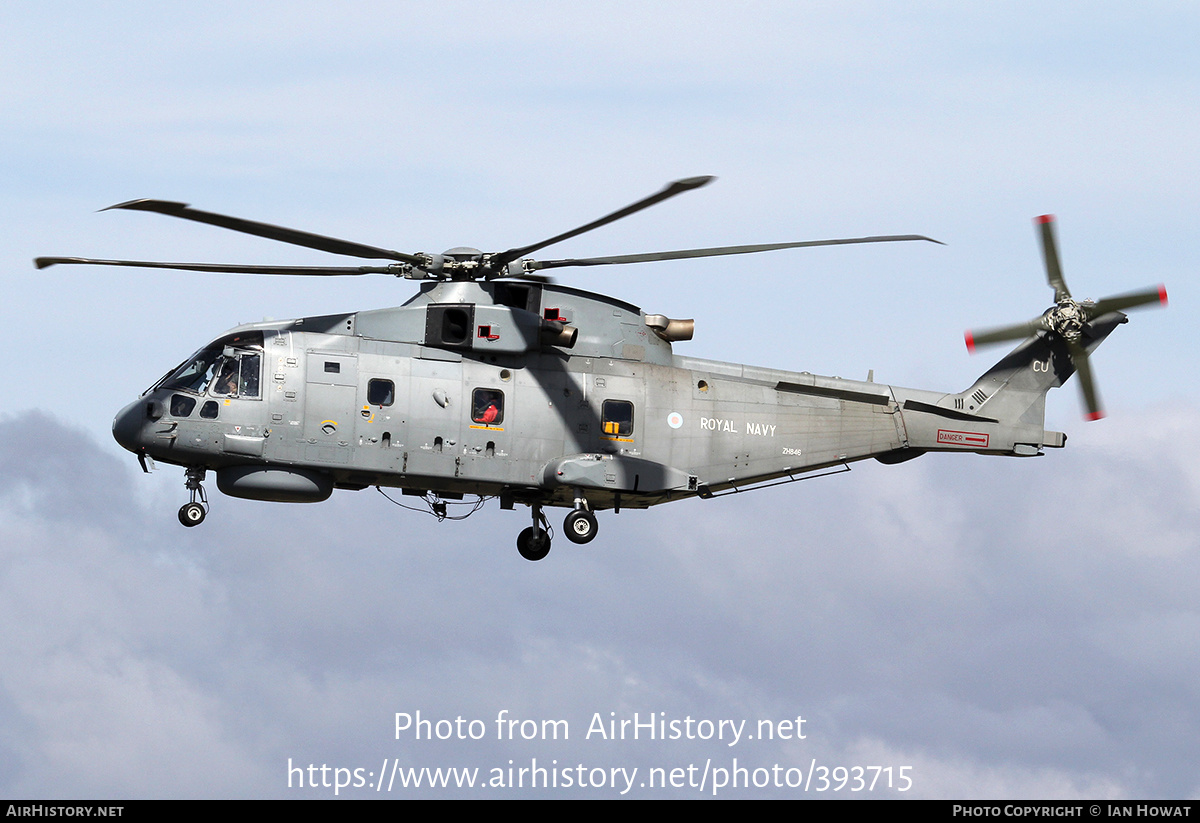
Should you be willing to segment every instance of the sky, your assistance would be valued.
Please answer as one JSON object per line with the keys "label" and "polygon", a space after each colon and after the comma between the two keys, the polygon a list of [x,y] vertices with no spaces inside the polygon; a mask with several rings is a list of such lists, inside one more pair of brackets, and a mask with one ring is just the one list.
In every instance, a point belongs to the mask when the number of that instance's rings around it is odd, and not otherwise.
{"label": "sky", "polygon": [[[1200,13],[1187,3],[1116,4],[658,3],[281,3],[180,5],[123,2],[6,4],[0,14],[0,252],[8,308],[0,424],[0,614],[0,795],[36,797],[665,797],[1180,798],[1196,796],[1200,616],[1192,592],[1199,556],[1194,324],[1200,109]],[[600,537],[584,548],[559,540],[546,561],[526,563],[512,545],[527,516],[490,506],[463,522],[436,523],[365,489],[307,507],[214,498],[205,524],[183,530],[174,514],[187,497],[177,468],[146,475],[110,438],[112,416],[175,363],[236,323],[400,305],[414,289],[390,278],[293,279],[30,265],[37,255],[344,266],[345,259],[150,214],[97,210],[145,196],[410,252],[522,246],[588,221],[684,177],[716,174],[716,183],[555,247],[551,258],[913,232],[946,242],[795,250],[743,258],[580,269],[568,281],[698,325],[681,354],[942,390],[968,387],[1003,351],[967,355],[962,330],[1031,319],[1051,304],[1031,217],[1056,213],[1065,279],[1077,297],[1101,297],[1165,282],[1171,307],[1134,313],[1091,359],[1108,418],[1085,424],[1075,381],[1049,396],[1046,428],[1068,432],[1068,447],[1032,461],[940,455],[733,497],[600,516]],[[476,768],[482,787],[374,787],[379,771]],[[610,739],[608,721],[654,719],[669,737]],[[557,783],[511,785],[539,766]]]}

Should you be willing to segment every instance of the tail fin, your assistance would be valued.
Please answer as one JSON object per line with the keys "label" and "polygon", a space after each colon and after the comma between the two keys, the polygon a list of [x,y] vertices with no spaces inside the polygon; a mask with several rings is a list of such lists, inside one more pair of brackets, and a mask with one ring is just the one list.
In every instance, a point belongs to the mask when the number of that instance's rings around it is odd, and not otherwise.
{"label": "tail fin", "polygon": [[[1044,427],[1045,396],[1049,389],[1062,386],[1076,370],[1065,342],[1059,335],[1040,333],[1025,341],[998,362],[955,398],[956,407],[961,400],[964,411],[1012,425]],[[1083,345],[1090,353],[1119,325],[1127,322],[1127,317],[1118,311],[1090,322]]]}

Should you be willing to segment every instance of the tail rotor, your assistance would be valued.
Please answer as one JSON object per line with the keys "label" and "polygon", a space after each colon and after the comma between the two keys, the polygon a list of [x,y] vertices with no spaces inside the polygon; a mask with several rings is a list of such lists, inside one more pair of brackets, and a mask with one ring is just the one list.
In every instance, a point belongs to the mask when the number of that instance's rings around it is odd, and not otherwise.
{"label": "tail rotor", "polygon": [[1055,304],[1040,316],[1027,322],[966,333],[965,338],[968,349],[973,352],[977,346],[1021,339],[1040,334],[1061,339],[1078,376],[1087,420],[1096,420],[1104,416],[1089,361],[1089,343],[1092,339],[1092,322],[1105,315],[1154,303],[1167,305],[1167,294],[1163,285],[1093,301],[1077,301],[1072,297],[1063,277],[1056,242],[1053,215],[1041,215],[1034,221],[1039,230],[1042,251],[1048,283],[1055,293]]}

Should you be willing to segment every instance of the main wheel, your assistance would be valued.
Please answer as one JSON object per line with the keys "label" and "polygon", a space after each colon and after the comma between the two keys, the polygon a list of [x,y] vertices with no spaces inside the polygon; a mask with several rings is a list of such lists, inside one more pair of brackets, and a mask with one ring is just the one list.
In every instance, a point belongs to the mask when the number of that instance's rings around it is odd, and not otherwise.
{"label": "main wheel", "polygon": [[517,541],[517,548],[522,557],[530,561],[537,561],[546,557],[550,550],[551,540],[547,532],[539,528],[528,527],[519,534]]}
{"label": "main wheel", "polygon": [[192,502],[180,507],[178,514],[178,518],[181,524],[187,527],[193,527],[200,524],[205,519],[206,513],[204,508],[200,503]]}
{"label": "main wheel", "polygon": [[584,544],[590,542],[596,535],[598,531],[598,523],[594,514],[588,510],[576,509],[568,514],[564,522],[564,530],[568,539],[577,544]]}

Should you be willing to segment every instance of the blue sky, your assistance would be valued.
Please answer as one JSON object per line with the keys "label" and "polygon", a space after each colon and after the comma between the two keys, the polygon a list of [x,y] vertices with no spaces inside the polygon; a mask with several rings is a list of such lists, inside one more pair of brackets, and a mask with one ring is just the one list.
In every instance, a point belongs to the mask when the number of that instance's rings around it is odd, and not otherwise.
{"label": "blue sky", "polygon": [[[10,636],[0,649],[0,791],[33,796],[287,796],[287,758],[355,767],[402,755],[413,765],[482,765],[535,756],[647,768],[731,755],[710,744],[505,746],[496,741],[421,745],[389,736],[395,711],[491,718],[502,708],[585,727],[593,712],[636,711],[748,720],[811,715],[812,739],[732,751],[756,762],[911,765],[916,796],[1193,796],[1195,751],[1196,611],[1187,591],[1197,560],[1193,322],[1197,257],[1198,14],[1189,4],[923,4],[903,9],[885,3],[485,4],[166,4],[53,2],[0,9],[0,233],[9,308],[0,513],[11,532],[0,574]],[[717,174],[717,183],[555,248],[559,257],[890,233],[925,233],[949,244],[813,249],[743,258],[581,270],[569,281],[698,325],[683,354],[948,390],[966,387],[995,357],[964,352],[962,329],[1028,319],[1050,305],[1030,217],[1056,213],[1065,275],[1076,296],[1099,297],[1165,281],[1172,307],[1134,315],[1093,358],[1109,420],[1085,425],[1074,384],[1051,395],[1046,426],[1069,433],[1068,449],[1031,462],[932,457],[748,496],[605,518],[598,542],[528,565],[510,546],[525,517],[489,508],[463,524],[433,524],[366,491],[305,508],[219,499],[204,527],[184,533],[173,517],[185,494],[176,470],[145,477],[108,435],[113,414],[174,363],[237,322],[399,305],[410,286],[384,278],[323,282],[140,271],[31,268],[34,255],[72,255],[223,262],[342,264],[326,255],[153,215],[96,210],[146,196],[408,251],[510,247],[547,237],[693,174]]]}

